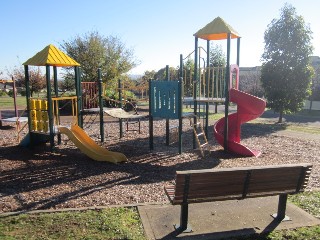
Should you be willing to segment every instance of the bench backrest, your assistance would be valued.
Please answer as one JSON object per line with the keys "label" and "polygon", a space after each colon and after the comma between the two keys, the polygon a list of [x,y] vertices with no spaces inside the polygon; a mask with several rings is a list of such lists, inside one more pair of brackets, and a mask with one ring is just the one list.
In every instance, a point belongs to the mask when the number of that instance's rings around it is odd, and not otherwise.
{"label": "bench backrest", "polygon": [[203,202],[219,200],[238,199],[254,197],[277,195],[283,193],[291,194],[303,191],[308,182],[312,166],[311,164],[289,164],[287,165],[265,166],[238,168],[214,169],[179,171],[176,172],[176,181],[174,199],[172,199],[172,204]]}

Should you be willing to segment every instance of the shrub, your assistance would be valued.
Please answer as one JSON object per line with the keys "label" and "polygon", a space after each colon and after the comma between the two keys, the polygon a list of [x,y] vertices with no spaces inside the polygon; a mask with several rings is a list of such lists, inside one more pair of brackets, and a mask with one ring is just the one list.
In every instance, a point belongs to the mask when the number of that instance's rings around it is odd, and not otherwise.
{"label": "shrub", "polygon": [[0,91],[0,96],[7,96],[7,93],[5,91],[1,90]]}
{"label": "shrub", "polygon": [[9,90],[8,95],[8,96],[13,97],[13,90]]}

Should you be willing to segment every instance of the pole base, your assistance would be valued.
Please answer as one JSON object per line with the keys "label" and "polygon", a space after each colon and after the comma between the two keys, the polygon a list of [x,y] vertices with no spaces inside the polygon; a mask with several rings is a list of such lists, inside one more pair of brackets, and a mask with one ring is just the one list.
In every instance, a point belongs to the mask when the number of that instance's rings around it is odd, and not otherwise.
{"label": "pole base", "polygon": [[180,225],[181,224],[174,224],[174,227],[176,231],[180,231],[182,233],[189,233],[193,231],[191,226],[188,224],[186,229],[182,229]]}
{"label": "pole base", "polygon": [[[289,216],[285,215],[285,216],[281,221],[281,222],[292,221],[292,220]],[[278,219],[278,215],[279,214],[275,213],[271,215],[274,219]]]}

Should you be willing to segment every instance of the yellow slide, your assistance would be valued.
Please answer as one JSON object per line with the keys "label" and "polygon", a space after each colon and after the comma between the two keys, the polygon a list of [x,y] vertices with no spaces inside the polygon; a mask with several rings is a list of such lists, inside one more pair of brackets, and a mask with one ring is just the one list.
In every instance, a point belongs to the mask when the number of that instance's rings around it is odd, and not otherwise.
{"label": "yellow slide", "polygon": [[107,161],[113,163],[117,163],[125,161],[127,161],[127,159],[125,155],[121,153],[115,152],[113,152],[101,147],[87,135],[85,131],[78,126],[74,124],[71,128],[71,129],[66,127],[60,126],[59,128],[59,132],[68,136],[69,138],[80,150],[82,152],[92,159],[98,161]]}

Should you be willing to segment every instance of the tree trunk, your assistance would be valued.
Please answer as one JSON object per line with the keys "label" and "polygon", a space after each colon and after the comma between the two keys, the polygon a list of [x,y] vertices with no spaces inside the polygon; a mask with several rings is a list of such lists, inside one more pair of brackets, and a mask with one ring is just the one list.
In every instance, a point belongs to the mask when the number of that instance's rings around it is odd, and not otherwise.
{"label": "tree trunk", "polygon": [[283,112],[281,109],[279,113],[279,118],[278,123],[282,123],[283,116]]}

